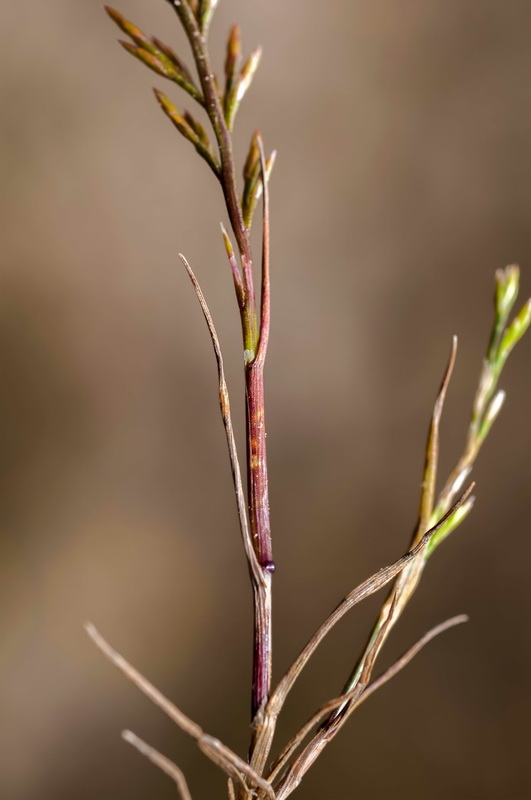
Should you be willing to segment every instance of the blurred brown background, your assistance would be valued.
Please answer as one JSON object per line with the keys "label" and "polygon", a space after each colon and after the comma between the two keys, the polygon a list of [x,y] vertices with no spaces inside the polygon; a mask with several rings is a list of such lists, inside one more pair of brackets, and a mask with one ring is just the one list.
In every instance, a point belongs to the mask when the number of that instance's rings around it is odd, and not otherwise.
{"label": "blurred brown background", "polygon": [[[149,87],[162,85],[182,107],[184,97],[119,50],[116,32],[96,0],[0,4],[1,317],[0,796],[9,800],[168,800],[176,795],[170,782],[120,740],[119,731],[128,726],[177,760],[189,777],[194,798],[219,797],[223,781],[194,747],[93,649],[81,627],[90,618],[119,649],[192,717],[240,752],[246,752],[250,666],[250,589],[239,541],[223,432],[218,414],[215,367],[206,328],[176,254],[184,251],[201,279],[224,342],[235,408],[241,412],[241,353],[236,308],[217,226],[225,212],[208,169],[158,111]],[[493,270],[512,262],[521,263],[523,296],[531,293],[531,4],[525,0],[289,0],[222,0],[212,29],[219,65],[225,33],[233,20],[241,20],[247,52],[260,41],[266,49],[260,72],[237,121],[240,159],[257,124],[279,155],[272,184],[274,323],[268,366],[268,438],[276,561],[276,664],[278,677],[326,613],[351,587],[405,550],[415,518],[427,422],[453,333],[460,335],[460,352],[443,424],[442,472],[446,474],[459,453],[490,323]],[[439,552],[381,660],[385,666],[429,627],[454,613],[469,612],[472,621],[430,645],[407,670],[363,707],[300,786],[300,800],[519,800],[530,797],[530,520],[530,339],[514,352],[502,381],[509,399],[477,466],[478,500],[472,518]],[[337,694],[377,611],[380,595],[352,612],[312,663],[287,707],[280,735],[284,741],[318,704]],[[164,1],[116,0],[120,10],[147,31],[184,50],[176,18]]]}

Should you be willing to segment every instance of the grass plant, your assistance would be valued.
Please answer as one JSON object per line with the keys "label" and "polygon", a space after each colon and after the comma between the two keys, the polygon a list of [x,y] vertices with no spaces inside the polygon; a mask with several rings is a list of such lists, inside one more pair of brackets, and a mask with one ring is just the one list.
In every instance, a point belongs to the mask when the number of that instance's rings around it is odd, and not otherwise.
{"label": "grass plant", "polygon": [[[466,519],[474,504],[474,482],[467,483],[481,448],[504,403],[505,393],[497,386],[507,358],[531,322],[531,300],[527,301],[511,320],[519,289],[519,268],[513,265],[496,272],[493,325],[480,375],[463,452],[438,494],[436,489],[441,415],[458,349],[455,336],[429,424],[417,522],[408,551],[395,562],[378,571],[342,599],[312,637],[276,686],[272,687],[272,593],[274,569],[269,509],[265,416],[264,372],[270,329],[269,184],[276,152],[267,155],[259,131],[252,136],[246,157],[238,168],[231,137],[239,106],[250,87],[261,57],[260,47],[243,58],[240,29],[235,24],[227,39],[223,81],[214,72],[209,53],[209,28],[218,0],[168,0],[190,44],[193,70],[166,43],[148,35],[109,6],[105,11],[128,39],[121,42],[124,49],[164,79],[175,84],[208,116],[211,132],[189,111],[182,111],[158,88],[154,90],[160,107],[182,137],[191,143],[220,184],[231,228],[220,230],[233,283],[241,322],[246,396],[246,468],[243,476],[237,451],[221,346],[205,297],[189,262],[181,255],[206,321],[217,361],[221,416],[225,428],[241,536],[251,582],[254,614],[253,663],[251,686],[251,731],[248,755],[243,757],[209,734],[171,702],[105,641],[92,625],[87,625],[87,632],[103,653],[143,692],[172,719],[227,776],[227,796],[232,800],[256,797],[283,800],[294,792],[310,768],[360,704],[404,667],[434,637],[467,619],[464,615],[447,620],[429,631],[386,671],[373,678],[378,655],[419,584],[427,564],[442,542]],[[390,588],[364,650],[351,668],[351,674],[338,696],[313,712],[306,723],[271,759],[276,725],[287,696],[312,655],[335,624],[360,601],[389,584]],[[182,800],[191,800],[191,794],[180,768],[128,730],[123,737],[173,779]],[[262,249],[258,259],[253,252],[250,233],[261,202]]]}

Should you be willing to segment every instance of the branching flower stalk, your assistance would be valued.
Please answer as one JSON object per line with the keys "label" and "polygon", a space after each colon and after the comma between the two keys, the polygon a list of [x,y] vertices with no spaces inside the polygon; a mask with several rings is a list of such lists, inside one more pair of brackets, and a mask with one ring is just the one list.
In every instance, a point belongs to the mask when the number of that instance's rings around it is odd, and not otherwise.
{"label": "branching flower stalk", "polygon": [[[283,800],[293,793],[312,764],[360,704],[401,670],[434,636],[467,620],[464,614],[446,621],[429,631],[392,666],[375,680],[372,676],[379,652],[415,591],[429,559],[443,540],[465,520],[473,505],[473,483],[463,490],[480,450],[504,402],[505,393],[497,388],[506,359],[531,322],[531,300],[508,322],[518,293],[519,269],[514,265],[496,273],[494,324],[480,378],[464,450],[440,493],[436,495],[440,419],[457,352],[457,338],[453,339],[449,360],[435,403],[428,434],[418,519],[408,552],[351,591],[321,625],[275,688],[271,689],[272,645],[271,615],[273,562],[269,509],[265,422],[264,369],[270,330],[269,201],[268,183],[275,160],[275,151],[266,159],[260,133],[253,134],[243,169],[243,182],[240,194],[231,135],[240,103],[250,86],[262,55],[259,47],[242,63],[240,29],[235,25],[228,34],[223,87],[212,69],[208,44],[209,28],[218,0],[167,0],[175,11],[189,43],[197,77],[168,45],[146,34],[117,11],[106,6],[107,13],[129,39],[121,42],[124,49],[160,76],[176,84],[206,113],[213,132],[213,142],[200,121],[188,111],[181,112],[161,90],[154,90],[161,108],[181,135],[190,142],[215,175],[222,189],[235,247],[222,224],[222,236],[233,279],[242,328],[246,400],[246,493],[237,451],[220,342],[204,294],[185,256],[180,256],[193,285],[211,337],[218,369],[220,409],[226,434],[242,540],[253,590],[254,626],[252,690],[252,735],[247,759],[241,757],[190,719],[110,646],[90,623],[86,630],[103,654],[198,744],[201,751],[227,775],[228,800],[248,800],[253,797]],[[307,662],[337,622],[358,603],[392,581],[393,586],[381,610],[367,644],[341,694],[318,709],[281,750],[272,765],[268,766],[277,720],[288,695]],[[123,738],[172,778],[182,800],[193,798],[183,773],[173,762],[128,730]],[[251,233],[254,216],[260,197],[263,201],[260,291],[256,293]]]}
{"label": "branching flower stalk", "polygon": [[[261,707],[269,693],[271,681],[271,576],[274,570],[271,544],[264,408],[264,367],[270,328],[269,279],[268,264],[265,260],[262,269],[262,289],[260,323],[258,323],[253,278],[253,258],[250,240],[250,229],[244,222],[242,205],[238,195],[235,166],[229,125],[233,122],[238,104],[250,83],[250,67],[237,78],[229,73],[228,77],[238,86],[234,100],[222,102],[215,75],[211,69],[207,41],[208,27],[214,3],[200,3],[196,14],[186,0],[172,4],[178,15],[190,43],[203,94],[205,107],[214,131],[219,152],[220,167],[218,175],[224,195],[228,214],[239,252],[241,271],[233,270],[240,311],[243,336],[246,386],[248,491],[252,539],[262,574],[259,584],[253,581],[255,617],[252,699],[253,714]],[[228,47],[229,70],[238,60],[238,42],[231,36]],[[267,233],[264,237],[264,251],[268,255]]]}
{"label": "branching flower stalk", "polygon": [[270,318],[267,214],[264,214],[264,255],[260,315],[260,321],[256,309],[250,229],[257,196],[263,183],[261,171],[259,136],[254,136],[245,170],[246,190],[243,204],[239,197],[230,130],[240,102],[250,84],[261,54],[257,50],[237,74],[240,57],[240,38],[237,28],[231,32],[227,49],[225,95],[221,96],[216,77],[211,68],[207,42],[208,28],[214,8],[214,3],[201,3],[196,7],[184,0],[170,3],[176,11],[190,44],[199,80],[200,90],[195,84],[188,69],[172,51],[158,40],[150,39],[113,9],[107,9],[110,16],[133,40],[133,45],[124,42],[124,47],[157,72],[175,82],[205,109],[212,124],[218,151],[215,155],[202,126],[187,111],[183,116],[162,92],[154,90],[160,105],[182,135],[189,139],[214,172],[221,185],[231,226],[236,240],[241,269],[236,262],[228,234],[222,231],[232,271],[240,313],[243,337],[247,404],[248,487],[251,533],[262,575],[258,581],[251,570],[255,601],[255,634],[252,703],[253,712],[257,711],[268,696],[271,680],[271,578],[274,568],[271,546],[264,410],[264,367],[269,335]]}

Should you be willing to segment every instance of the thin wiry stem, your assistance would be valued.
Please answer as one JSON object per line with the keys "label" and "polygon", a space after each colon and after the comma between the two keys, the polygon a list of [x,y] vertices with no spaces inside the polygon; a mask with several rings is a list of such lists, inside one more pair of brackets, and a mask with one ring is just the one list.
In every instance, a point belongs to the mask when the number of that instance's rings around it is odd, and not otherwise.
{"label": "thin wiry stem", "polygon": [[[497,273],[496,282],[494,327],[476,395],[465,452],[452,472],[433,510],[439,444],[439,428],[444,398],[455,359],[455,340],[442,384],[434,406],[426,450],[426,458],[418,524],[413,539],[413,544],[422,535],[426,527],[435,523],[440,519],[462,487],[473,465],[480,448],[503,403],[504,393],[500,392],[492,399],[501,370],[510,351],[521,337],[531,322],[531,302],[527,302],[509,326],[505,327],[518,290],[518,268],[511,267]],[[448,520],[431,539],[427,548],[399,575],[391,593],[385,604],[365,650],[344,690],[351,697],[356,697],[355,687],[361,688],[367,673],[367,667],[372,668],[383,642],[401,614],[417,586],[426,563],[437,544],[465,518],[473,504],[473,497],[469,497],[452,519]],[[350,714],[353,704],[352,698],[333,712],[292,766],[297,773],[297,781],[302,777],[326,745],[338,732]]]}
{"label": "thin wiry stem", "polygon": [[266,162],[262,138],[259,134],[257,138],[258,143],[263,187],[263,222],[262,245],[262,268],[260,330],[256,361],[263,364],[266,356],[270,332],[271,308],[270,277],[270,225],[269,202],[269,188],[267,179]]}
{"label": "thin wiry stem", "polygon": [[[412,540],[412,547],[420,540],[429,526],[433,508],[439,452],[440,434],[440,423],[447,391],[455,363],[457,348],[457,337],[453,336],[450,355],[434,405],[427,438],[425,461],[419,506],[419,518]],[[399,617],[418,583],[426,562],[425,552],[412,562],[400,575],[389,596],[382,607],[379,617],[366,648],[344,690],[346,692],[350,691],[359,680],[365,664],[368,659],[374,660],[385,640],[377,635],[380,629],[384,624],[388,633]],[[439,520],[439,530],[444,526],[445,517]],[[379,644],[375,643],[378,636]]]}
{"label": "thin wiry stem", "polygon": [[399,659],[369,685],[364,694],[367,696],[373,693],[390,680],[399,672],[417,655],[420,650],[434,638],[451,628],[465,623],[469,621],[469,616],[462,614],[451,618],[439,624],[431,629],[399,658]]}
{"label": "thin wiry stem", "polygon": [[444,518],[424,535],[418,544],[394,563],[380,570],[353,590],[344,598],[311,638],[272,693],[263,713],[260,718],[260,725],[256,735],[255,747],[251,764],[256,771],[261,773],[265,766],[273,738],[277,718],[290,692],[303,669],[326,636],[345,614],[361,601],[383,587],[399,574],[423,552],[431,539],[450,517],[455,514],[466,501],[473,490],[475,484],[471,484]]}
{"label": "thin wiry stem", "polygon": [[[352,712],[356,709],[376,691],[384,685],[409,664],[412,659],[419,653],[421,649],[437,636],[453,627],[467,622],[469,618],[465,615],[458,615],[439,624],[428,631],[393,664],[388,669],[365,688],[362,694],[354,698],[358,690],[357,686],[349,692],[324,704],[297,733],[287,745],[272,766],[267,778],[272,783],[284,768],[295,751],[314,728],[320,723],[323,718],[338,708],[349,702],[349,713],[343,722],[344,724]],[[279,785],[277,789],[278,800],[282,800],[289,795],[287,782],[284,789]]]}
{"label": "thin wiry stem", "polygon": [[419,519],[416,533],[413,540],[413,544],[420,539],[429,525],[433,509],[435,493],[440,444],[440,423],[447,391],[455,364],[458,340],[456,336],[453,336],[450,356],[440,388],[434,405],[426,447],[425,465],[419,509]]}
{"label": "thin wiry stem", "polygon": [[185,776],[181,769],[173,762],[154,748],[148,744],[129,730],[124,730],[122,734],[123,739],[137,749],[143,755],[175,781],[181,800],[192,800]]}
{"label": "thin wiry stem", "polygon": [[185,714],[167,698],[121,655],[110,646],[91,623],[86,623],[85,629],[92,640],[104,655],[144,694],[170,718],[178,727],[195,740],[202,752],[231,778],[240,780],[242,775],[256,788],[262,789],[266,797],[275,800],[275,794],[270,784],[256,773],[249,764],[216,738],[205,733],[202,728]]}
{"label": "thin wiry stem", "polygon": [[232,761],[226,758],[218,751],[214,751],[211,745],[205,742],[200,742],[198,745],[200,750],[209,758],[214,761],[225,771],[233,785],[238,786],[238,800],[252,800],[255,794],[255,788],[251,788],[246,781],[242,772],[236,768]]}
{"label": "thin wiry stem", "polygon": [[[311,741],[300,756],[296,759],[287,772],[285,778],[280,783],[286,796],[292,792],[300,782],[303,776],[319,756],[325,745],[341,729],[338,722],[333,729],[333,735],[328,730],[324,737],[317,734]],[[347,693],[348,711],[345,711],[339,719],[342,726],[351,712],[358,705],[358,701],[361,697],[369,684],[377,654],[391,624],[392,616],[397,604],[399,595],[395,593],[393,597],[389,616],[377,632],[374,646],[365,662],[361,676],[356,686]]]}
{"label": "thin wiry stem", "polygon": [[242,277],[234,252],[229,236],[222,222],[220,224],[221,230],[227,255],[231,269],[239,308],[242,313],[245,307],[245,289],[243,284]]}
{"label": "thin wiry stem", "polygon": [[[420,506],[419,521],[413,541],[417,540],[425,528],[440,519],[460,490],[471,471],[487,432],[500,409],[505,395],[501,392],[489,403],[496,388],[504,356],[500,354],[504,330],[518,291],[518,267],[509,267],[496,273],[495,312],[494,321],[487,354],[485,358],[472,408],[472,415],[464,451],[450,475],[434,507],[435,487],[438,457],[440,420],[446,392],[455,360],[456,341],[455,336],[449,362],[434,408],[426,450],[426,460]],[[418,585],[428,559],[438,544],[447,533],[443,527],[439,536],[434,537],[422,557],[401,574],[393,591],[400,592],[400,601],[395,612],[393,624],[397,621]],[[374,639],[379,627],[389,614],[390,596],[384,605],[365,651],[346,685],[345,690],[352,688],[358,679],[364,662],[374,645]],[[516,334],[512,347],[521,336],[530,321],[525,306],[511,325]],[[463,519],[474,504],[471,497],[467,505],[462,508]],[[518,327],[518,319],[522,319],[522,328]],[[486,418],[489,423],[485,429]]]}
{"label": "thin wiry stem", "polygon": [[258,562],[254,549],[251,536],[247,514],[246,503],[232,421],[229,395],[225,375],[223,358],[218,336],[211,313],[199,283],[193,271],[184,255],[179,255],[191,281],[204,316],[211,338],[218,368],[220,409],[225,430],[237,503],[239,522],[245,553],[255,582],[259,584],[263,582],[263,573]]}
{"label": "thin wiry stem", "polygon": [[[270,323],[269,197],[264,152],[261,136],[258,141],[264,187],[263,206],[262,270],[261,307],[260,330],[256,356],[246,369],[248,441],[249,488],[252,531],[257,541],[258,558],[263,571],[264,589],[255,590],[254,638],[252,695],[253,701],[253,719],[258,715],[269,697],[272,671],[272,606],[271,579],[275,566],[272,555],[269,509],[265,419],[264,366],[269,339]],[[254,727],[250,748],[251,754],[254,747]]]}
{"label": "thin wiry stem", "polygon": [[[401,571],[389,596],[385,602],[367,645],[351,678],[344,687],[344,694],[349,694],[358,686],[360,695],[369,679],[377,657],[384,642],[398,619],[420,579],[425,562],[426,547]],[[457,342],[454,336],[449,359],[434,406],[427,443],[423,482],[421,494],[419,520],[413,538],[413,544],[419,540],[419,533],[426,535],[421,528],[428,513],[433,499],[439,444],[439,427],[447,388],[455,361],[456,347]],[[355,700],[351,699],[334,711],[298,758],[293,766],[299,782],[326,746],[337,734],[342,726],[342,722],[350,713],[350,708]],[[450,517],[442,518],[437,522],[437,531],[434,531],[430,539],[460,512],[469,498],[474,487],[473,483],[460,499],[458,506],[452,508]]]}

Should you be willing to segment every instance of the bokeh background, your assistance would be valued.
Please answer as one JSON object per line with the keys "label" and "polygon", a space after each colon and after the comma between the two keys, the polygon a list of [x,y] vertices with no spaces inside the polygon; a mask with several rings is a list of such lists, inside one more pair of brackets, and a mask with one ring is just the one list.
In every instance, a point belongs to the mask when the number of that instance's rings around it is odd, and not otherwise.
{"label": "bokeh background", "polygon": [[[120,729],[130,727],[180,763],[196,798],[221,796],[223,781],[188,740],[109,665],[88,641],[81,624],[87,619],[192,717],[243,754],[247,747],[251,632],[250,590],[239,540],[209,337],[176,252],[184,251],[202,281],[225,349],[235,411],[243,411],[239,323],[217,223],[225,217],[219,192],[205,166],[158,110],[149,89],[158,84],[182,105],[184,96],[127,56],[115,43],[117,33],[95,0],[0,4],[0,202],[1,524],[0,554],[0,795],[7,800],[168,800],[176,795],[170,782],[120,740]],[[444,417],[441,479],[458,457],[489,328],[494,270],[514,261],[522,265],[523,298],[531,293],[531,5],[525,0],[289,0],[222,0],[212,29],[218,65],[229,24],[241,21],[246,49],[264,44],[263,64],[238,119],[236,138],[240,160],[256,125],[279,154],[272,183],[273,269],[273,329],[267,373],[272,516],[276,557],[275,648],[277,678],[336,601],[361,580],[405,551],[415,519],[427,422],[454,332],[461,338],[458,362]],[[431,644],[403,673],[362,708],[306,778],[296,796],[304,800],[517,800],[531,797],[530,668],[530,339],[517,348],[502,379],[508,401],[477,466],[477,502],[474,514],[431,562],[420,589],[382,657],[382,668],[434,624],[461,611],[472,621]],[[338,693],[377,611],[380,595],[351,613],[308,668],[286,709],[279,741],[287,739],[318,705]],[[164,1],[120,0],[119,10],[181,51],[185,48],[173,11]]]}

